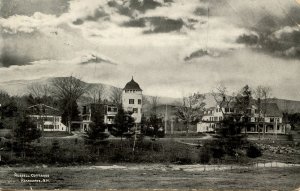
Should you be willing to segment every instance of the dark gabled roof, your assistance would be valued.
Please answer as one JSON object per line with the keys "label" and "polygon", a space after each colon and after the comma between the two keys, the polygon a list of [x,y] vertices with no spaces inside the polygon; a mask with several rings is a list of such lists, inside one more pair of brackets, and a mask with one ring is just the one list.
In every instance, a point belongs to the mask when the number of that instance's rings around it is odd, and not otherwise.
{"label": "dark gabled roof", "polygon": [[46,115],[61,116],[61,112],[57,109],[50,106],[48,106],[44,104],[39,104],[35,105],[28,107],[26,112],[28,113],[26,114],[33,115]]}
{"label": "dark gabled roof", "polygon": [[282,117],[282,113],[279,109],[276,103],[267,103],[266,106],[266,116],[273,117]]}
{"label": "dark gabled roof", "polygon": [[135,90],[142,91],[142,90],[137,82],[134,81],[132,77],[132,80],[126,84],[124,88],[122,89],[125,90]]}

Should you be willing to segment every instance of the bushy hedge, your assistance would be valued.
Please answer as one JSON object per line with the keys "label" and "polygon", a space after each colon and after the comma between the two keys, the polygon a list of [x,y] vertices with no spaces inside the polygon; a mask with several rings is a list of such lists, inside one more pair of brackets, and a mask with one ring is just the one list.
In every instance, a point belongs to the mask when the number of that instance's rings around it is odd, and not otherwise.
{"label": "bushy hedge", "polygon": [[262,153],[260,149],[253,145],[251,145],[247,150],[247,156],[251,158],[256,158],[262,156]]}

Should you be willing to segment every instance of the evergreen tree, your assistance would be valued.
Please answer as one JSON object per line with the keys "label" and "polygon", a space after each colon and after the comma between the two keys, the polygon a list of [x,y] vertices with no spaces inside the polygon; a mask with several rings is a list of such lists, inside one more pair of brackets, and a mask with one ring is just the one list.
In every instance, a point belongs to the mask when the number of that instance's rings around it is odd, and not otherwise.
{"label": "evergreen tree", "polygon": [[[78,109],[78,105],[76,101],[74,101],[72,102],[68,104],[67,103],[65,108],[60,108],[63,110],[62,119],[62,123],[67,124],[72,121],[79,121],[80,119],[79,113],[80,113]],[[74,128],[74,126],[71,127]]]}
{"label": "evergreen tree", "polygon": [[104,123],[101,127],[99,123],[98,124],[97,126],[95,123],[91,123],[89,126],[89,128],[84,137],[85,139],[85,143],[91,147],[93,151],[97,151],[98,157],[100,153],[100,147],[101,145],[105,145],[107,142],[106,140],[109,136],[109,134],[104,132],[105,126],[104,128]]}
{"label": "evergreen tree", "polygon": [[30,147],[30,143],[35,140],[41,137],[41,132],[37,127],[28,117],[23,117],[18,123],[18,127],[14,130],[13,134],[16,141],[16,148],[22,152],[22,156],[25,157],[26,155],[26,149]]}
{"label": "evergreen tree", "polygon": [[121,136],[121,138],[122,138],[125,132],[129,132],[129,130],[131,130],[134,125],[134,120],[130,113],[129,112],[125,112],[123,108],[120,108],[115,118],[115,128],[116,132],[115,132],[117,136]]}

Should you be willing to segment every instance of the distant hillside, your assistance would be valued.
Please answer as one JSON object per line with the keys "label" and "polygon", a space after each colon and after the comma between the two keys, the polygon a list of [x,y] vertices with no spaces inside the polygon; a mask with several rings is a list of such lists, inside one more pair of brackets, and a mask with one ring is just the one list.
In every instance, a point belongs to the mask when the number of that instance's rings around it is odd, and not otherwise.
{"label": "distant hillside", "polygon": [[300,101],[288,100],[274,98],[270,99],[271,104],[272,103],[276,103],[281,111],[283,112],[292,113],[300,113]]}
{"label": "distant hillside", "polygon": [[50,79],[48,78],[40,78],[42,79],[30,80],[16,80],[4,82],[0,82],[0,90],[2,90],[6,91],[9,95],[14,96],[21,96],[27,94],[28,94],[28,85],[35,83],[44,84],[48,84],[50,83]]}
{"label": "distant hillside", "polygon": [[[9,95],[14,96],[22,96],[28,94],[29,94],[28,87],[32,84],[43,84],[41,85],[47,84],[51,84],[51,81],[55,78],[40,78],[42,79],[30,80],[16,80],[4,82],[0,82],[0,90],[2,90],[6,91]],[[119,89],[121,88],[110,85],[101,83],[89,83],[85,82],[93,88],[102,87],[104,91],[103,96],[105,99],[109,99],[111,92],[115,89]],[[182,99],[175,98],[163,97],[159,97],[159,103],[162,104],[178,104],[178,102]],[[91,99],[87,97],[84,97],[80,99],[80,101],[79,105],[81,105],[87,103],[91,101]],[[147,100],[151,100],[151,96],[149,96],[145,95],[145,96]],[[125,84],[127,82],[124,82],[124,86]]]}
{"label": "distant hillside", "polygon": [[[40,78],[42,79],[30,80],[16,80],[4,82],[0,82],[0,90],[3,90],[13,96],[20,96],[28,94],[28,86],[35,83],[38,84],[51,84],[51,81],[55,78]],[[273,98],[269,101],[278,105],[279,109],[283,112],[295,113],[300,112],[300,101],[296,101]],[[121,88],[110,85],[101,83],[86,83],[95,88],[99,87],[103,87],[104,92],[103,97],[109,99],[112,91],[117,88],[119,89]],[[158,97],[158,105],[171,105],[176,106],[182,103],[182,98]],[[216,104],[215,100],[211,93],[205,93],[205,98],[206,108],[215,106]],[[92,98],[88,97],[84,97],[79,100],[79,106],[90,102]],[[150,102],[153,96],[145,95],[146,99]],[[145,105],[145,110],[149,109],[150,104],[149,103]],[[127,82],[124,82],[124,86],[125,84]]]}

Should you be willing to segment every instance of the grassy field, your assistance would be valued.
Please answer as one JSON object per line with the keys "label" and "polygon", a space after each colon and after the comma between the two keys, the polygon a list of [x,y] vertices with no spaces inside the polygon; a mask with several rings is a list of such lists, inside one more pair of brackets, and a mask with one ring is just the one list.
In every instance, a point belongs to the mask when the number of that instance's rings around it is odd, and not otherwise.
{"label": "grassy field", "polygon": [[[281,153],[274,153],[264,150],[262,156],[254,159],[245,157],[241,157],[237,161],[234,157],[226,156],[219,160],[213,159],[210,154],[210,159],[206,160],[207,154],[208,154],[203,147],[198,147],[184,144],[179,142],[179,141],[195,143],[202,145],[211,140],[196,140],[166,139],[158,139],[152,142],[150,139],[146,139],[136,142],[135,152],[133,152],[133,140],[124,139],[122,142],[118,139],[109,140],[106,144],[99,147],[99,150],[93,150],[85,144],[83,139],[74,137],[64,138],[57,137],[53,138],[47,137],[33,143],[34,150],[26,155],[25,159],[17,155],[11,155],[10,149],[1,151],[2,161],[0,164],[56,164],[66,166],[80,164],[87,164],[91,162],[94,164],[99,162],[110,163],[126,162],[127,163],[161,163],[190,164],[200,163],[211,164],[232,164],[236,163],[245,164],[252,164],[258,162],[268,162],[272,161],[292,163],[300,163],[300,157],[299,153],[291,153],[287,154]],[[58,144],[56,148],[52,148],[55,141]]]}
{"label": "grassy field", "polygon": [[66,132],[61,132],[49,131],[45,131],[44,133],[43,131],[43,136],[46,137],[66,137],[71,136],[74,134]]}
{"label": "grassy field", "polygon": [[[151,165],[144,165],[148,168],[141,167],[137,164],[131,164],[130,168],[127,166],[120,168],[106,169],[94,167],[53,167],[49,168],[35,167],[16,167],[12,168],[0,167],[0,188],[5,189],[94,189],[157,189],[198,189],[229,190],[294,190],[300,187],[300,167],[276,168],[264,168],[258,169],[252,168],[217,171],[193,172],[188,172],[184,170],[184,166],[178,170],[170,169],[166,166],[152,166],[161,170],[151,169]],[[49,182],[45,183],[25,183],[20,181],[20,178],[15,177],[15,174],[45,174],[49,175]],[[26,178],[30,180],[35,178]]]}

